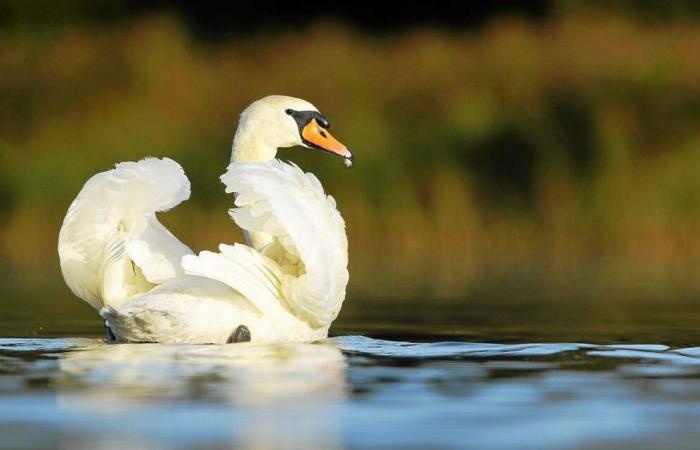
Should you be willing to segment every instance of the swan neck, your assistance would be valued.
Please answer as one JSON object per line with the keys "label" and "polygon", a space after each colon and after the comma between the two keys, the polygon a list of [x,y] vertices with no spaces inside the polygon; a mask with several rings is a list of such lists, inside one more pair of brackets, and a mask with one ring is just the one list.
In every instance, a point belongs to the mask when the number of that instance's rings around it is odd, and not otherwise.
{"label": "swan neck", "polygon": [[231,162],[265,162],[273,160],[276,156],[277,148],[270,145],[253,133],[239,129],[237,131],[233,141],[232,150]]}

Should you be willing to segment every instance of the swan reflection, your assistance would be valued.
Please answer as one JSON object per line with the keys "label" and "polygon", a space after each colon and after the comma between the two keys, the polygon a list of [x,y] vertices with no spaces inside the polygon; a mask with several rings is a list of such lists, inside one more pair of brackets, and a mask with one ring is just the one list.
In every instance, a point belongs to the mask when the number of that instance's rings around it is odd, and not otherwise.
{"label": "swan reflection", "polygon": [[[211,437],[214,442],[243,444],[250,448],[305,446],[312,448],[337,448],[341,443],[340,410],[346,389],[345,373],[346,361],[340,350],[331,344],[283,344],[275,345],[253,344],[207,345],[122,344],[113,345],[93,342],[61,355],[59,359],[60,375],[55,378],[59,407],[68,411],[84,411],[109,430],[127,425],[130,438],[148,442],[151,431],[164,427],[184,442],[202,435],[188,437],[188,433],[201,433],[202,422],[210,424],[224,422],[227,426],[211,427],[220,435]],[[141,411],[150,404],[160,408],[158,413],[144,418]],[[163,402],[171,403],[172,408],[163,411]]]}

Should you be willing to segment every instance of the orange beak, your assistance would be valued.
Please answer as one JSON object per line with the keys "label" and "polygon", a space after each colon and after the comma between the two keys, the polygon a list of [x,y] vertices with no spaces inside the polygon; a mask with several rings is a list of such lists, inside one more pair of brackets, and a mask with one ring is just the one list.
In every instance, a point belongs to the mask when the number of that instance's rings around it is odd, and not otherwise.
{"label": "orange beak", "polygon": [[311,119],[307,125],[303,129],[301,134],[304,140],[311,146],[327,152],[332,153],[347,159],[352,159],[352,154],[345,145],[344,145],[332,136],[327,129],[321,127],[315,119]]}

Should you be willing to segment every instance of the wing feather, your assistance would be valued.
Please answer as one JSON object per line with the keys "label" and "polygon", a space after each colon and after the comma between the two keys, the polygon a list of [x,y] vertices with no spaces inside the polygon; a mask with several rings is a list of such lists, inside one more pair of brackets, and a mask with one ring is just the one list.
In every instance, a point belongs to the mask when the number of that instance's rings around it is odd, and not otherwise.
{"label": "wing feather", "polygon": [[197,255],[185,256],[182,260],[182,265],[187,274],[205,277],[222,282],[239,292],[244,296],[262,313],[273,317],[281,312],[283,306],[279,301],[281,295],[281,274],[278,267],[275,263],[248,246],[240,244],[230,245],[220,244],[219,253],[204,251]]}
{"label": "wing feather", "polygon": [[316,327],[328,326],[336,317],[344,299],[346,286],[349,278],[347,270],[347,241],[344,222],[332,197],[326,195],[319,181],[313,174],[305,173],[296,165],[275,160],[265,163],[232,163],[222,178],[228,193],[236,193],[235,208],[230,211],[231,216],[240,227],[249,233],[262,232],[272,235],[273,241],[261,251],[279,264],[282,275],[282,289],[283,297],[295,314]]}
{"label": "wing feather", "polygon": [[168,210],[189,197],[190,184],[181,167],[171,159],[147,158],[138,162],[124,162],[116,165],[115,169],[97,174],[89,179],[70,206],[60,230],[58,248],[62,272],[69,288],[78,296],[99,310],[106,304],[120,305],[131,295],[150,289],[153,285],[184,274],[179,263],[182,256],[192,252],[156,220],[155,212]]}

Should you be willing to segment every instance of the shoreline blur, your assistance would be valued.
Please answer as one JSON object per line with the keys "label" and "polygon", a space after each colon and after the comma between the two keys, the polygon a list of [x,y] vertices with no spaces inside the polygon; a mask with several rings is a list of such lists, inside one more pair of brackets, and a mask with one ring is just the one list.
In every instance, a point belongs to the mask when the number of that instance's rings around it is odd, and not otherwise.
{"label": "shoreline blur", "polygon": [[[212,43],[195,41],[179,21],[168,15],[145,16],[103,29],[76,25],[47,36],[18,32],[0,32],[0,261],[5,285],[13,284],[28,292],[51,292],[45,304],[71,296],[61,281],[55,248],[58,230],[69,203],[89,177],[123,160],[168,156],[181,163],[192,183],[192,199],[159,218],[195,252],[243,239],[225,211],[233,204],[217,178],[226,168],[238,114],[252,99],[278,92],[308,99],[333,120],[333,132],[356,152],[356,165],[347,171],[338,160],[299,148],[280,151],[278,155],[314,172],[337,201],[349,229],[351,280],[345,309],[372,307],[371,299],[392,303],[458,302],[468,308],[516,297],[515,303],[547,305],[587,302],[611,308],[634,308],[634,299],[645,298],[660,302],[688,302],[700,294],[700,26],[683,19],[648,24],[622,15],[588,12],[553,17],[537,23],[513,18],[497,18],[476,32],[414,30],[380,38],[331,23],[319,23],[306,29]],[[80,309],[78,299],[59,306]]]}

